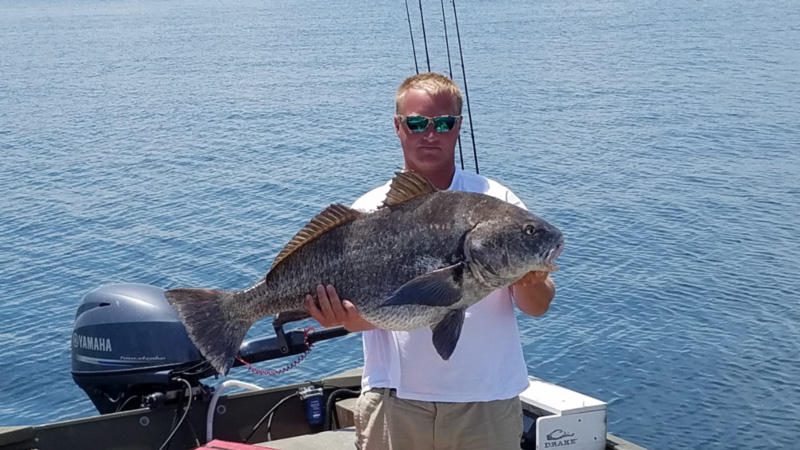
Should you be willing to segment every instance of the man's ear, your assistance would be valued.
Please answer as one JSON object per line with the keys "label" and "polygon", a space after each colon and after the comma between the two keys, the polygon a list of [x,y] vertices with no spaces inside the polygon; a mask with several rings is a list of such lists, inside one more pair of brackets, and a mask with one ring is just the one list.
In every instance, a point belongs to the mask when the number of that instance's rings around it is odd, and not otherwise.
{"label": "man's ear", "polygon": [[394,118],[394,122],[395,130],[399,137],[401,123],[397,116],[395,114]]}

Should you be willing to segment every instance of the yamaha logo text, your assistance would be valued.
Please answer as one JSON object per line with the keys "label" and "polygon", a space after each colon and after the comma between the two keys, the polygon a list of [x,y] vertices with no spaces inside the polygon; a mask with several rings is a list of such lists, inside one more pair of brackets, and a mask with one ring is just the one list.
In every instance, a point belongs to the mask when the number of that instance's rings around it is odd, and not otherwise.
{"label": "yamaha logo text", "polygon": [[112,350],[111,340],[107,338],[101,338],[81,335],[73,332],[72,341],[73,347],[88,350],[107,352],[111,352]]}

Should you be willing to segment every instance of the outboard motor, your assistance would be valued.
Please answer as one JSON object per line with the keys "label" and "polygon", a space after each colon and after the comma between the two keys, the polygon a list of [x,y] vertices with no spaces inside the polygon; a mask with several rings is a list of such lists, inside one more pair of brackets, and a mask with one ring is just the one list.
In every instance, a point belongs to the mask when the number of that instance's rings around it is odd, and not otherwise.
{"label": "outboard motor", "polygon": [[97,409],[102,414],[138,407],[158,398],[153,394],[184,387],[181,383],[173,380],[172,375],[179,374],[185,379],[198,379],[214,373],[191,341],[176,312],[168,302],[161,288],[143,284],[114,284],[100,287],[85,294],[78,309],[72,338],[71,357],[73,379],[88,395]]}

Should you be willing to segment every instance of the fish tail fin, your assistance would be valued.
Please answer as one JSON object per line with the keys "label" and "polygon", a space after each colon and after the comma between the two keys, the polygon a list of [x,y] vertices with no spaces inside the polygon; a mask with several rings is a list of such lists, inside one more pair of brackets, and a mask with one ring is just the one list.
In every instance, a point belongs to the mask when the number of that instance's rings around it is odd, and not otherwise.
{"label": "fish tail fin", "polygon": [[202,354],[220,374],[226,375],[232,366],[236,355],[247,332],[253,323],[243,317],[239,317],[230,307],[230,301],[236,296],[234,291],[194,289],[173,289],[166,291],[165,296],[178,313],[192,341]]}

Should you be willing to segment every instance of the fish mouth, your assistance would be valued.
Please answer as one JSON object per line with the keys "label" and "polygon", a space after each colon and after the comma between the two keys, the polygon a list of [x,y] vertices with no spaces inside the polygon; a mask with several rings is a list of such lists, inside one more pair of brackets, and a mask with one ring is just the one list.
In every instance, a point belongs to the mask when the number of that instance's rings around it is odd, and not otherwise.
{"label": "fish mouth", "polygon": [[556,247],[552,248],[545,253],[542,258],[542,265],[544,269],[543,271],[551,272],[555,272],[559,270],[559,268],[555,261],[562,252],[564,247],[563,243],[559,243]]}

